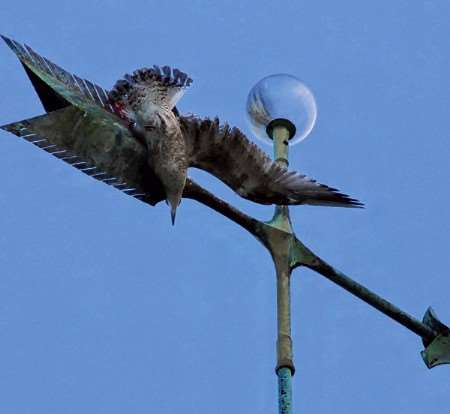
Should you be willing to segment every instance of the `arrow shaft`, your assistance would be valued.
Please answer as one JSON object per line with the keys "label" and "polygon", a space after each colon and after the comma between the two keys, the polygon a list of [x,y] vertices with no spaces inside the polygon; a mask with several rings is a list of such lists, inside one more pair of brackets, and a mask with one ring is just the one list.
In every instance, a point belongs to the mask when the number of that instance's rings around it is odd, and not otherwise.
{"label": "arrow shaft", "polygon": [[424,339],[426,341],[431,341],[436,337],[437,333],[428,326],[421,322],[391,303],[359,283],[350,278],[344,274],[336,270],[321,259],[310,252],[314,257],[314,260],[309,260],[303,265],[317,272],[362,300],[392,319]]}

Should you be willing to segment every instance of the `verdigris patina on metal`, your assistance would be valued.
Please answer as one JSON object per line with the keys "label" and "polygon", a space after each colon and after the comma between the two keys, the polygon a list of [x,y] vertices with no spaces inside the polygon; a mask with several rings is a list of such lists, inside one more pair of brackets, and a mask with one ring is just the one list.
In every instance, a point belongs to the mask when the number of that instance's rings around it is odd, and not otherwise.
{"label": "verdigris patina on metal", "polygon": [[[146,147],[130,130],[127,124],[112,113],[107,97],[107,91],[97,85],[69,73],[36,53],[30,48],[9,39],[3,38],[19,58],[39,96],[47,113],[43,115],[0,127],[19,136],[92,177],[152,206],[166,198],[160,182],[146,162]],[[277,279],[277,353],[276,372],[278,376],[280,413],[287,414],[292,412],[292,393],[291,378],[295,371],[292,346],[290,308],[290,276],[295,268],[302,266],[312,269],[385,314],[422,338],[425,347],[422,356],[428,368],[450,363],[450,329],[440,322],[432,310],[428,309],[422,322],[416,319],[352,279],[335,269],[305,246],[296,236],[292,228],[288,206],[276,206],[273,218],[266,222],[256,220],[212,194],[189,178],[184,189],[183,197],[195,200],[223,215],[247,230],[268,250],[274,262]],[[274,160],[287,166],[290,131],[285,122],[271,125],[270,134],[274,142]],[[33,62],[38,60],[50,70],[44,71]]]}

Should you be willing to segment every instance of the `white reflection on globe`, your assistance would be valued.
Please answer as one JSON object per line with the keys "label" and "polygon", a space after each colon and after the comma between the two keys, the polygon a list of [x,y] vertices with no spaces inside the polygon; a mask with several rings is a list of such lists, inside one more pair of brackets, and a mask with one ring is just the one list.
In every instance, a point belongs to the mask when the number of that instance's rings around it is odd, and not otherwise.
{"label": "white reflection on globe", "polygon": [[296,127],[296,133],[289,142],[291,146],[306,138],[314,126],[317,115],[317,108],[315,99],[310,89],[294,76],[287,74],[275,74],[264,78],[257,83],[248,94],[246,109],[249,122],[253,133],[263,141],[272,145],[273,143],[266,131],[266,127],[272,120],[281,118],[290,120]]}

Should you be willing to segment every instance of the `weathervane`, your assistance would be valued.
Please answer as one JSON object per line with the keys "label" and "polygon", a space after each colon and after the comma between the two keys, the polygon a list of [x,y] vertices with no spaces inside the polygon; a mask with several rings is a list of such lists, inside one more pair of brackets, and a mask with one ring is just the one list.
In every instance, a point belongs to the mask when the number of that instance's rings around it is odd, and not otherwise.
{"label": "weathervane", "polygon": [[[247,102],[247,111],[254,135],[273,144],[274,162],[247,139],[241,131],[213,120],[180,115],[175,105],[192,81],[185,73],[165,66],[141,69],[119,81],[110,92],[88,81],[71,74],[29,48],[3,36],[5,41],[18,57],[43,104],[47,114],[0,127],[21,137],[94,178],[152,206],[165,199],[170,206],[172,222],[182,197],[196,200],[235,222],[256,237],[269,252],[275,265],[277,285],[277,361],[275,370],[278,377],[279,413],[292,413],[292,392],[291,379],[295,372],[292,349],[290,307],[290,281],[292,270],[301,266],[314,270],[361,299],[421,337],[425,348],[421,354],[428,368],[450,363],[450,329],[439,320],[430,307],[421,322],[332,267],[306,247],[296,236],[292,228],[287,205],[305,204],[347,207],[362,207],[361,203],[335,190],[288,169],[288,148],[305,138],[313,128],[316,116],[316,107],[313,95],[298,79],[289,75],[274,75],[263,79],[250,90]],[[209,192],[187,177],[188,167],[201,168],[215,175],[244,198],[263,204],[276,204],[273,219],[265,222],[254,219]]]}

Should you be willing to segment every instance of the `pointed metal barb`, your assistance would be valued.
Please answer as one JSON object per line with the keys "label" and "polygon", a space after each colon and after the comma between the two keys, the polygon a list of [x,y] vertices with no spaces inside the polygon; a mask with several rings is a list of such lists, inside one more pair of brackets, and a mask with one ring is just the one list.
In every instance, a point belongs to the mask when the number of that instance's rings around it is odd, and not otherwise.
{"label": "pointed metal barb", "polygon": [[111,184],[119,180],[115,177],[110,177],[112,178],[106,178],[102,180],[104,182],[108,184]]}
{"label": "pointed metal barb", "polygon": [[42,150],[46,150],[48,153],[49,151],[47,150],[53,149],[55,149],[57,146],[53,144],[43,147],[41,147]]}
{"label": "pointed metal barb", "polygon": [[107,176],[107,173],[103,172],[97,172],[99,173],[92,174],[91,177],[98,179],[103,180],[103,177]]}
{"label": "pointed metal barb", "polygon": [[60,154],[64,154],[68,151],[64,150],[58,150],[51,153],[51,154],[55,156],[60,156]]}
{"label": "pointed metal barb", "polygon": [[123,190],[121,190],[125,193],[129,195],[134,195],[136,193],[137,189],[135,188],[128,188]]}

